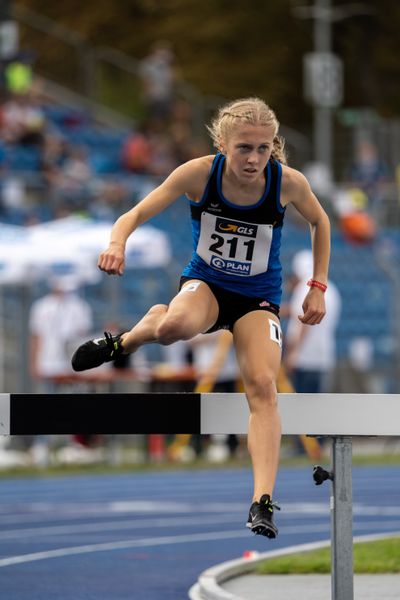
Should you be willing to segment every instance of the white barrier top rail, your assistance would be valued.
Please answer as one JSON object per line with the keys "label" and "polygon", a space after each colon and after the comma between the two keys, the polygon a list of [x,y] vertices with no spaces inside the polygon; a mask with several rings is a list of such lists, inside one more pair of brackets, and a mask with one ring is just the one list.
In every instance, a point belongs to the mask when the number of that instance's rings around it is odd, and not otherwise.
{"label": "white barrier top rail", "polygon": [[[277,394],[282,423],[282,433],[290,435],[367,436],[400,436],[400,394]],[[247,429],[248,409],[244,394],[202,394],[201,407],[201,428],[203,433],[245,433]]]}

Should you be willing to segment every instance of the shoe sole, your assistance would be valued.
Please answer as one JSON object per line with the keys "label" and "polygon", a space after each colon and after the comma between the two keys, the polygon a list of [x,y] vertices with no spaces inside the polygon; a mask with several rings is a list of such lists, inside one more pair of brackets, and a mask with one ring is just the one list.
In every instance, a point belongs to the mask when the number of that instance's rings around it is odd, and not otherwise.
{"label": "shoe sole", "polygon": [[274,528],[269,526],[261,525],[255,526],[253,527],[251,523],[247,523],[246,526],[248,528],[256,535],[261,535],[267,537],[267,538],[272,539],[276,538],[278,533],[278,530]]}

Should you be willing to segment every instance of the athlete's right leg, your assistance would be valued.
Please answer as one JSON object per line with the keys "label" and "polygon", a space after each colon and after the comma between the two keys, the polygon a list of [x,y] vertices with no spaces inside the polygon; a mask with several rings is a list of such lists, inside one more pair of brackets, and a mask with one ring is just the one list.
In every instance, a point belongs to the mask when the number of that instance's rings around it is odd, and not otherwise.
{"label": "athlete's right leg", "polygon": [[218,304],[214,295],[206,283],[198,280],[190,280],[184,284],[182,288],[169,305],[155,305],[148,312],[131,330],[119,336],[112,336],[106,333],[104,338],[89,341],[83,344],[77,349],[72,358],[72,366],[77,372],[96,367],[115,358],[120,353],[132,353],[142,345],[147,343],[156,342],[167,345],[179,340],[187,340],[200,333],[207,331],[216,321],[218,317]]}
{"label": "athlete's right leg", "polygon": [[198,280],[190,280],[184,284],[180,291],[173,299],[169,305],[155,305],[148,312],[132,329],[121,336],[121,342],[124,352],[133,352],[142,345],[147,343],[156,342],[164,345],[168,345],[176,341],[190,339],[199,333],[205,332],[216,322],[218,315],[218,304],[214,295],[206,283]]}

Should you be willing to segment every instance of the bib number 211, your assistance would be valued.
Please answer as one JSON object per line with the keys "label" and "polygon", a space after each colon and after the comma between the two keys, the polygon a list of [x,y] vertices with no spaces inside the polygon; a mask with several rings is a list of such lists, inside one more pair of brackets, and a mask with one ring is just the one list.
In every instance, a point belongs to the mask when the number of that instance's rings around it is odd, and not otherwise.
{"label": "bib number 211", "polygon": [[[228,258],[236,258],[239,240],[238,236],[226,239],[219,235],[215,233],[211,235],[211,239],[215,240],[215,243],[211,244],[209,248],[210,251],[222,256],[224,255],[224,252],[219,249],[226,243],[229,247]],[[243,258],[247,261],[251,261],[252,260],[255,244],[255,239],[245,240],[241,239],[242,244],[245,248],[246,253]]]}

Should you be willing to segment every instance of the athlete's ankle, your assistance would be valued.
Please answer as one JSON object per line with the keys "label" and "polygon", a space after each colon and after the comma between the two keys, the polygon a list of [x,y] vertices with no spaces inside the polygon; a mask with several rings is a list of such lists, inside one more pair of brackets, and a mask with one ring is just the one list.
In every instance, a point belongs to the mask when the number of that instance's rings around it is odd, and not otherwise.
{"label": "athlete's ankle", "polygon": [[268,497],[272,499],[272,493],[268,491],[263,491],[260,493],[254,494],[252,501],[253,502],[260,502],[260,500],[262,497],[267,495]]}
{"label": "athlete's ankle", "polygon": [[120,346],[122,349],[122,354],[127,355],[125,354],[130,354],[137,350],[138,346],[136,346],[129,341],[129,332],[128,332],[121,334],[120,341]]}

